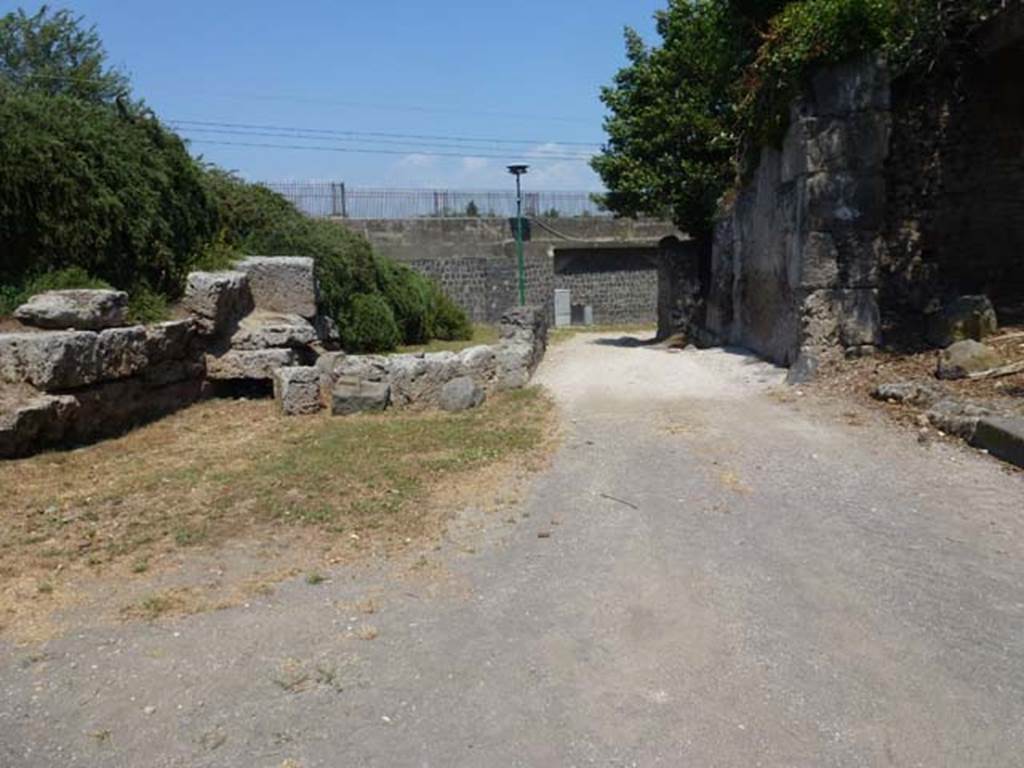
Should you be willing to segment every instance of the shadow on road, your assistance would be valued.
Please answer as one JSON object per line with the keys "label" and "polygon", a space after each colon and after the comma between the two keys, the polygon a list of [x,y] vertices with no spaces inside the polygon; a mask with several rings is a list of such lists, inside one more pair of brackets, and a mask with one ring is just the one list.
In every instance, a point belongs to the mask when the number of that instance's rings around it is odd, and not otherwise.
{"label": "shadow on road", "polygon": [[602,338],[594,340],[588,343],[598,345],[625,348],[632,348],[650,346],[655,344],[659,341],[654,337],[647,339],[643,339],[631,336],[623,336],[616,338]]}

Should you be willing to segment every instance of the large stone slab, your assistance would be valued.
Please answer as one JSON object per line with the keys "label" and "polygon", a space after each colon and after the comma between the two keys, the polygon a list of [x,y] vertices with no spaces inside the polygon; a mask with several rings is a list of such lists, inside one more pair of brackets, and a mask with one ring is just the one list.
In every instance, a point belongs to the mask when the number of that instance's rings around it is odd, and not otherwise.
{"label": "large stone slab", "polygon": [[36,327],[54,329],[98,330],[126,325],[128,296],[125,292],[112,290],[81,290],[50,291],[37,294],[15,310],[14,316],[24,324]]}
{"label": "large stone slab", "polygon": [[331,406],[333,415],[350,415],[362,412],[373,412],[385,410],[389,406],[391,388],[386,382],[367,381],[356,377],[344,376],[338,379],[332,388]]}
{"label": "large stone slab", "polygon": [[397,407],[422,406],[437,406],[442,387],[448,382],[461,374],[461,360],[453,351],[412,355],[395,355],[390,357],[390,378],[392,403]]}
{"label": "large stone slab", "polygon": [[97,359],[98,334],[86,331],[54,331],[35,333],[0,334],[0,381],[15,383],[25,382],[45,391],[69,389],[94,383],[100,377]]}
{"label": "large stone slab", "polygon": [[206,358],[207,377],[212,380],[258,380],[269,381],[273,380],[275,369],[298,365],[302,362],[299,352],[293,349],[269,349],[267,350],[230,350],[220,355],[208,354]]}
{"label": "large stone slab", "polygon": [[274,395],[284,414],[293,416],[314,414],[321,410],[323,404],[321,399],[320,370],[314,366],[296,366],[277,369],[274,373]]}
{"label": "large stone slab", "polygon": [[251,256],[238,263],[235,268],[248,275],[253,296],[257,308],[264,311],[298,315],[312,320],[317,314],[317,293],[313,258],[284,256],[277,257]]}
{"label": "large stone slab", "polygon": [[186,319],[157,323],[146,327],[147,339],[147,356],[152,364],[181,359],[192,356],[194,344],[197,336],[198,328],[196,321],[192,319]]}
{"label": "large stone slab", "polygon": [[317,341],[317,333],[312,324],[300,315],[268,312],[258,310],[244,318],[231,338],[230,344],[233,349],[249,350],[279,348],[301,348],[310,346]]}
{"label": "large stone slab", "polygon": [[97,367],[97,380],[108,380],[132,377],[142,371],[149,365],[149,336],[144,325],[125,328],[115,328],[102,331],[98,336],[96,351]]}
{"label": "large stone slab", "polygon": [[980,418],[971,441],[972,445],[987,450],[991,455],[1020,467],[1024,467],[1024,419],[1014,419],[995,417]]}
{"label": "large stone slab", "polygon": [[244,272],[230,271],[232,272],[194,272],[188,275],[186,290],[182,303],[187,310],[193,314],[200,330],[207,335],[224,335],[233,333],[241,319],[252,312],[254,305],[248,277]]}
{"label": "large stone slab", "polygon": [[63,440],[78,407],[78,402],[74,397],[67,395],[54,396],[48,395],[34,395],[15,403],[4,403],[0,408],[0,458],[11,458],[28,455]]}

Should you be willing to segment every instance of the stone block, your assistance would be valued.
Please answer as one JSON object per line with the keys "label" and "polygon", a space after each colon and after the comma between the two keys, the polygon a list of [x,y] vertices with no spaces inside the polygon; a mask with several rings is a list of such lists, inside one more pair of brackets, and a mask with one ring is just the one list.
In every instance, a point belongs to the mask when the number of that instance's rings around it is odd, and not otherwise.
{"label": "stone block", "polygon": [[79,290],[50,291],[37,294],[15,310],[14,316],[24,324],[41,328],[56,329],[96,330],[126,325],[128,295],[122,291],[108,290]]}
{"label": "stone block", "polygon": [[1005,361],[995,349],[972,339],[967,339],[953,344],[940,353],[937,366],[936,376],[941,379],[949,380],[966,378],[970,374],[983,372],[1004,365]]}
{"label": "stone block", "polygon": [[525,387],[529,383],[531,372],[531,363],[533,356],[533,350],[530,345],[522,342],[504,342],[496,349],[496,369],[495,388],[500,391]]}
{"label": "stone block", "polygon": [[317,292],[313,259],[304,257],[275,257],[253,256],[245,259],[236,265],[236,269],[248,275],[253,296],[257,308],[264,311],[299,315],[310,320],[317,315]]}
{"label": "stone block", "polygon": [[483,403],[486,397],[483,387],[471,378],[467,376],[461,376],[451,380],[442,387],[439,398],[440,409],[451,412],[458,412],[477,407]]}
{"label": "stone block", "polygon": [[915,382],[896,382],[880,384],[872,392],[872,397],[878,400],[898,402],[920,407],[930,407],[941,399],[941,391],[932,385]]}
{"label": "stone block", "polygon": [[331,405],[332,415],[351,415],[356,413],[382,411],[387,408],[390,400],[390,386],[384,382],[367,381],[356,377],[342,376],[335,383],[332,389]]}
{"label": "stone block", "polygon": [[389,358],[390,368],[391,400],[396,407],[417,406],[432,406],[438,403],[441,389],[447,382],[461,374],[461,361],[457,354],[450,352],[411,355],[394,355]]}
{"label": "stone block", "polygon": [[874,231],[884,224],[885,206],[885,178],[881,173],[857,174],[846,172],[819,172],[808,175],[805,184],[806,206],[806,224],[813,231],[827,231],[836,226],[850,226]]}
{"label": "stone block", "polygon": [[311,346],[317,339],[317,334],[312,324],[300,315],[269,312],[258,310],[242,319],[230,342],[232,349],[250,350],[280,348],[301,348]]}
{"label": "stone block", "polygon": [[194,319],[186,319],[158,323],[146,326],[147,344],[146,353],[151,364],[156,364],[173,360],[179,360],[191,355],[193,351],[193,346],[197,336],[198,327]]}
{"label": "stone block", "polygon": [[1024,419],[1017,418],[983,417],[978,422],[970,444],[988,451],[991,455],[1020,467],[1024,467]]}
{"label": "stone block", "polygon": [[98,379],[97,345],[98,334],[86,331],[53,331],[34,333],[0,334],[0,381],[15,383],[25,382],[45,391],[69,389],[91,384]]}
{"label": "stone block", "polygon": [[212,336],[231,335],[242,318],[251,313],[254,307],[248,276],[244,272],[232,271],[230,272],[194,272],[188,275],[185,295],[181,304],[193,315],[200,330],[203,334]]}
{"label": "stone block", "polygon": [[869,55],[838,65],[820,70],[811,80],[811,98],[804,103],[804,114],[841,116],[864,111],[889,111],[891,102],[890,76],[887,69],[877,57]]}
{"label": "stone block", "polygon": [[938,347],[947,347],[956,342],[969,339],[980,341],[996,332],[998,328],[998,320],[994,306],[986,295],[968,295],[959,297],[948,303],[938,312],[931,314],[928,318],[926,334],[928,341]]}
{"label": "stone block", "polygon": [[968,441],[972,440],[979,422],[984,417],[989,415],[990,411],[986,408],[952,399],[942,399],[932,405],[926,413],[927,420],[937,429],[948,434],[957,436]]}
{"label": "stone block", "polygon": [[99,333],[96,348],[97,370],[97,380],[110,380],[130,377],[139,373],[149,365],[149,338],[145,326],[133,326],[135,327],[107,329]]}
{"label": "stone block", "polygon": [[460,351],[459,357],[462,370],[477,381],[483,383],[488,381],[493,377],[496,367],[496,357],[494,348],[487,345],[479,345]]}
{"label": "stone block", "polygon": [[303,362],[298,351],[293,349],[268,349],[266,350],[230,350],[219,355],[207,354],[206,359],[207,377],[212,380],[257,380],[272,381],[275,369],[299,365]]}
{"label": "stone block", "polygon": [[53,396],[49,395],[29,396],[18,403],[5,403],[0,412],[0,458],[11,458],[28,455],[48,446],[63,441],[78,407],[75,397],[68,395]]}
{"label": "stone block", "polygon": [[285,415],[307,415],[317,413],[322,407],[320,380],[320,371],[317,367],[296,366],[274,370],[274,395]]}

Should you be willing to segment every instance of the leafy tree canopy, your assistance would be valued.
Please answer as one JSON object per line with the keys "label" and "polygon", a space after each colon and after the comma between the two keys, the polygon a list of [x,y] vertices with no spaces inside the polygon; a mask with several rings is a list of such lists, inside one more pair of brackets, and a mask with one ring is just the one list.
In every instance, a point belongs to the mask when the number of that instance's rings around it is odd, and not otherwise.
{"label": "leafy tree canopy", "polygon": [[656,17],[660,45],[647,46],[632,28],[625,31],[628,63],[601,93],[609,114],[604,125],[609,138],[603,151],[591,162],[608,187],[602,202],[616,214],[669,216],[678,226],[706,242],[711,232],[718,199],[756,160],[760,146],[780,141],[787,125],[789,104],[800,92],[813,69],[876,50],[885,55],[895,73],[927,72],[944,53],[968,37],[971,28],[1003,6],[1003,0],[820,0],[672,0]]}
{"label": "leafy tree canopy", "polygon": [[52,11],[46,4],[31,16],[21,9],[0,17],[0,87],[18,90],[36,91],[50,95],[62,95],[93,103],[113,104],[119,97],[125,105],[130,95],[130,85],[127,77],[115,69],[106,66],[107,55],[95,27],[85,25],[82,18],[67,10]]}

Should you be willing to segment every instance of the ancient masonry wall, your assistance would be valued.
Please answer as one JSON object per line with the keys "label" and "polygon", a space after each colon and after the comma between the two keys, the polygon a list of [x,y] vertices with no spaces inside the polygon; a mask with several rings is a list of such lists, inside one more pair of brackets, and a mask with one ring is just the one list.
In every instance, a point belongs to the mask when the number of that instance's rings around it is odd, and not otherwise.
{"label": "ancient masonry wall", "polygon": [[[530,222],[525,249],[528,304],[543,307],[552,322],[554,288],[569,288],[573,304],[591,304],[597,323],[654,322],[657,316],[658,276],[656,257],[660,240],[676,233],[674,227],[661,222],[584,218],[551,220],[546,224],[563,236],[556,235],[543,227],[544,222]],[[463,308],[474,322],[497,323],[505,309],[518,303],[517,263],[511,222],[503,219],[471,218],[466,219],[346,220],[343,224],[366,236],[380,254],[407,264],[437,281],[449,296]],[[562,274],[556,266],[563,252],[577,252],[573,272]],[[609,265],[606,257],[610,252],[634,267],[626,269]],[[634,265],[639,254],[648,257],[644,266]]]}
{"label": "ancient masonry wall", "polygon": [[1018,5],[1003,12],[980,30],[970,49],[953,51],[928,77],[908,77],[893,83],[893,133],[887,171],[886,249],[882,253],[883,308],[900,315],[927,312],[952,295],[986,294],[999,305],[1021,303],[1024,290],[1024,82],[1018,74],[1024,67],[1024,8]]}
{"label": "ancient masonry wall", "polygon": [[524,307],[503,314],[500,343],[455,353],[361,357],[338,352],[337,333],[331,322],[317,314],[313,259],[294,257],[249,257],[230,272],[189,274],[182,319],[147,326],[126,324],[127,294],[114,291],[55,291],[37,296],[15,313],[25,326],[17,332],[0,333],[0,458],[24,456],[53,447],[83,443],[116,434],[219,393],[223,388],[274,391],[284,413],[297,416],[329,408],[337,415],[395,407],[443,407],[453,410],[478,405],[489,392],[525,386],[545,351],[547,326],[543,309]]}
{"label": "ancient masonry wall", "polygon": [[884,168],[889,146],[890,90],[886,69],[876,60],[865,59],[819,73],[806,96],[793,106],[790,125],[781,149],[763,148],[754,177],[721,212],[714,239],[706,321],[708,329],[719,341],[745,346],[780,364],[813,368],[821,357],[837,352],[870,350],[880,339],[877,250],[880,246],[885,202]]}

